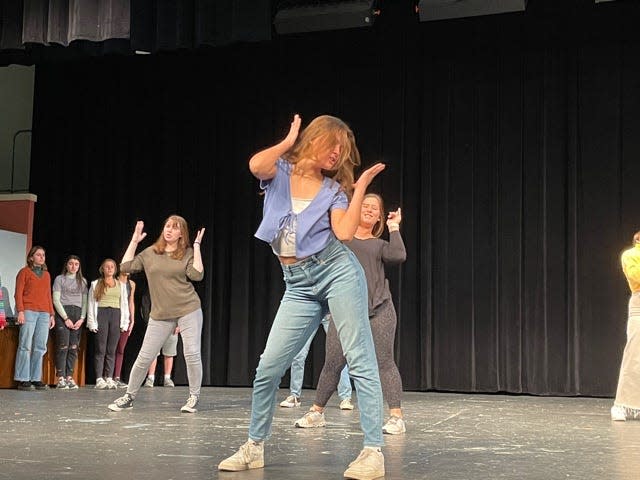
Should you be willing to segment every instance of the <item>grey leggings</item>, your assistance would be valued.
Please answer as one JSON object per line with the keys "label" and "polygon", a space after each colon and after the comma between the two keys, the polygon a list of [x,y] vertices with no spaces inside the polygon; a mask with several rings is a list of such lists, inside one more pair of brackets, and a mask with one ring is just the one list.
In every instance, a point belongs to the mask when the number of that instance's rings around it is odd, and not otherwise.
{"label": "grey leggings", "polygon": [[201,308],[177,319],[159,320],[149,319],[143,343],[137,358],[131,370],[128,384],[127,393],[135,397],[146,377],[148,369],[152,362],[158,355],[164,343],[175,330],[176,326],[180,326],[180,335],[182,339],[184,356],[186,364],[190,395],[199,396],[202,382],[201,339],[203,316]]}
{"label": "grey leggings", "polygon": [[[394,359],[394,343],[397,320],[395,310],[391,300],[387,300],[375,310],[374,314],[370,319],[371,329],[375,347],[382,390],[386,402],[391,409],[401,408],[402,383],[400,375]],[[325,347],[325,362],[319,378],[315,400],[316,405],[324,407],[335,390],[339,382],[341,372],[346,362],[342,348],[337,335],[337,330],[332,320],[328,329]]]}

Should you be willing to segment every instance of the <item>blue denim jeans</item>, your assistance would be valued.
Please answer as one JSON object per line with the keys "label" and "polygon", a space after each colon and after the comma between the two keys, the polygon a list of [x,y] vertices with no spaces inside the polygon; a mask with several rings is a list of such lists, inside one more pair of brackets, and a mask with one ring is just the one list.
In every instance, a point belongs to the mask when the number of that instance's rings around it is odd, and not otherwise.
{"label": "blue denim jeans", "polygon": [[[291,365],[290,374],[290,394],[300,398],[304,376],[305,362],[313,340],[317,332],[317,329],[309,338],[301,350],[294,358]],[[351,398],[352,392],[348,369],[346,364],[340,375],[340,380],[337,389],[340,400]],[[322,318],[322,326],[327,334],[330,318],[329,314]]]}
{"label": "blue denim jeans", "polygon": [[382,394],[374,346],[368,316],[367,287],[363,269],[354,254],[339,241],[335,240],[320,252],[294,264],[282,266],[286,288],[258,365],[253,385],[252,410],[249,438],[255,441],[264,441],[270,436],[273,417],[276,406],[276,396],[280,380],[296,355],[302,348],[311,334],[317,330],[323,317],[330,312],[346,357],[350,375],[355,385],[365,446],[379,447],[383,445],[382,432]]}
{"label": "blue denim jeans", "polygon": [[16,355],[14,379],[17,381],[32,381],[36,382],[42,380],[42,371],[43,357],[46,352],[47,348],[50,314],[47,312],[43,312],[24,310],[25,323],[20,326],[18,345]]}

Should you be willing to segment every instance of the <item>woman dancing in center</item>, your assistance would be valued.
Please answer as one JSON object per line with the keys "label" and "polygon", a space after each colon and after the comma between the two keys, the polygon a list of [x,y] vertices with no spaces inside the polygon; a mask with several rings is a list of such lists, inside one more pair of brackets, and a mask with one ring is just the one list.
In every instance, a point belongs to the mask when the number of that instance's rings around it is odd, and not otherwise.
{"label": "woman dancing in center", "polygon": [[219,470],[240,471],[264,466],[264,441],[270,436],[278,386],[284,373],[327,312],[332,314],[358,396],[361,426],[364,434],[364,449],[344,473],[345,478],[372,479],[384,476],[384,458],[380,448],[383,444],[382,433],[382,395],[373,341],[368,318],[367,289],[363,269],[355,256],[340,240],[351,240],[359,223],[361,204],[368,185],[385,166],[379,163],[364,171],[355,184],[353,168],[361,163],[352,131],[341,119],[325,115],[316,118],[298,135],[301,119],[295,115],[288,135],[283,141],[254,155],[248,166],[265,191],[263,218],[255,236],[269,243],[280,261],[287,286],[258,365],[253,385],[252,412],[248,440],[236,453],[219,464]]}

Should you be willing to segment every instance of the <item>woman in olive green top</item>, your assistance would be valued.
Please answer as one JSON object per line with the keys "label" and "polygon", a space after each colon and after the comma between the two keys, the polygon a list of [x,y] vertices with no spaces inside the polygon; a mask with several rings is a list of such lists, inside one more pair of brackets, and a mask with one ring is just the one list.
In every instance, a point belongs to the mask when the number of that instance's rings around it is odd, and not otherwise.
{"label": "woman in olive green top", "polygon": [[135,256],[136,247],[147,235],[142,221],[137,222],[131,241],[123,257],[120,267],[122,272],[129,273],[144,271],[147,278],[152,306],[145,336],[140,351],[131,371],[127,391],[125,395],[115,400],[108,408],[114,412],[133,407],[133,402],[145,378],[150,364],[157,356],[166,339],[179,327],[182,339],[190,393],[187,403],[181,408],[181,412],[196,413],[202,378],[201,347],[202,313],[200,301],[191,281],[200,281],[203,277],[204,269],[200,251],[200,244],[204,234],[204,228],[198,231],[192,247],[190,245],[188,225],[183,217],[173,215],[166,219],[161,235],[154,244]]}

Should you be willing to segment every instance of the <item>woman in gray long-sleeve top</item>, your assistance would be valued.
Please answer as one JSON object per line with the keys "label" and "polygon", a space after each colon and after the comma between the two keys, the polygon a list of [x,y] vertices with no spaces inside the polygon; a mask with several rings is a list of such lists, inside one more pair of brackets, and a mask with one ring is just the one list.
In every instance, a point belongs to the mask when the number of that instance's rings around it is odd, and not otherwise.
{"label": "woman in gray long-sleeve top", "polygon": [[[383,432],[389,434],[400,434],[406,431],[401,408],[402,381],[394,359],[394,343],[397,320],[394,306],[385,273],[385,265],[400,264],[406,260],[406,251],[399,229],[401,218],[401,209],[388,213],[386,222],[389,233],[389,242],[379,238],[384,230],[384,208],[382,196],[370,193],[365,195],[362,205],[360,222],[354,238],[346,244],[355,254],[364,269],[368,288],[369,316],[375,347],[383,393],[389,407],[390,417],[383,427]],[[336,326],[331,321],[326,340],[325,363],[321,372],[316,392],[315,402],[308,413],[294,423],[300,428],[320,427],[325,425],[324,408],[339,382],[340,373],[346,362],[337,334]]]}

